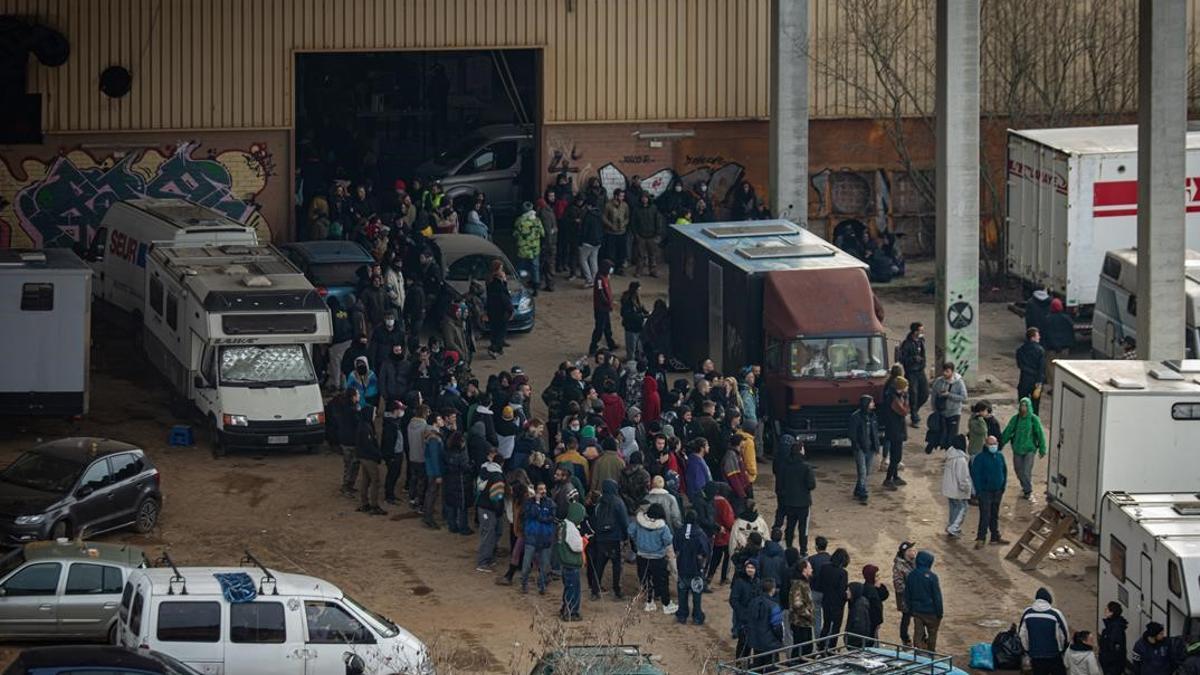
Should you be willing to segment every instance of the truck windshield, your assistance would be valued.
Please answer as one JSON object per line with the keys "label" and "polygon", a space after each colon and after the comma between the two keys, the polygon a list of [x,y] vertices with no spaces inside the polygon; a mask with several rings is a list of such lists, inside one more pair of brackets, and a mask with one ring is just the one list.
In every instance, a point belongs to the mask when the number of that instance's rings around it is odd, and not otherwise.
{"label": "truck windshield", "polygon": [[294,386],[316,383],[314,370],[303,344],[285,345],[257,345],[222,347],[220,354],[220,381],[222,385],[241,386]]}
{"label": "truck windshield", "polygon": [[795,378],[836,378],[879,377],[887,375],[884,342],[883,336],[858,337],[810,338],[797,339],[790,343],[790,375]]}

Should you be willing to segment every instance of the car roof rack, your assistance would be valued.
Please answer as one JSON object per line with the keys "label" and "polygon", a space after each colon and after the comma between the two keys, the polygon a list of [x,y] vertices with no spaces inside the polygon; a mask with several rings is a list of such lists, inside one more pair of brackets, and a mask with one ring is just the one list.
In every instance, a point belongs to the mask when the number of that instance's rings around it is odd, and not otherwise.
{"label": "car roof rack", "polygon": [[184,578],[171,558],[168,552],[164,551],[162,557],[166,563],[173,571],[173,576],[169,579],[168,586],[168,595],[175,595],[175,584],[181,584],[181,590],[180,595],[188,595],[185,577]]}
{"label": "car roof rack", "polygon": [[244,557],[241,562],[242,565],[250,564],[260,569],[264,575],[260,580],[257,594],[262,595],[266,594],[265,587],[269,585],[271,590],[270,595],[278,595],[277,585],[277,581],[273,574],[256,558],[250,553],[248,549],[244,549]]}

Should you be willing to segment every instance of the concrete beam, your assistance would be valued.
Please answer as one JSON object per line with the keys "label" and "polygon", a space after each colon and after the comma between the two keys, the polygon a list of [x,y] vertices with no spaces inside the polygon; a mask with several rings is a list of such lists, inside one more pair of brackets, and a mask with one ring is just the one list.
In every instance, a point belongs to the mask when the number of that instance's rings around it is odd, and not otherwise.
{"label": "concrete beam", "polygon": [[969,385],[974,383],[979,361],[979,110],[980,16],[979,0],[938,0],[936,34],[937,82],[936,105],[937,159],[936,170],[936,283],[935,352],[939,361],[953,361]]}
{"label": "concrete beam", "polygon": [[771,0],[770,47],[771,73],[769,144],[769,195],[771,211],[781,217],[806,226],[808,186],[808,0]]}
{"label": "concrete beam", "polygon": [[1184,259],[1186,246],[1185,219],[1186,70],[1188,66],[1186,49],[1187,8],[1185,0],[1139,0],[1138,214],[1138,275],[1137,350],[1139,359],[1156,360],[1183,358],[1185,354]]}

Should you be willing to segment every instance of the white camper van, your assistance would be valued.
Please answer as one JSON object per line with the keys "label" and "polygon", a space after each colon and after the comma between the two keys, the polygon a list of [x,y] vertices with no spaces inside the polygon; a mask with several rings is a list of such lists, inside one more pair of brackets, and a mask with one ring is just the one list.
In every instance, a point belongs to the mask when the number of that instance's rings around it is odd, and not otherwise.
{"label": "white camper van", "polygon": [[[1095,358],[1123,358],[1127,344],[1136,345],[1137,329],[1137,248],[1111,250],[1106,254],[1099,281],[1092,323],[1092,353]],[[1200,252],[1188,249],[1185,258],[1185,341],[1187,358],[1197,358],[1200,338],[1196,322],[1200,305]]]}
{"label": "white camper van", "polygon": [[1200,632],[1200,497],[1195,492],[1183,493],[1133,494],[1114,491],[1103,500],[1100,524],[1098,613],[1102,619],[1105,604],[1115,600],[1123,606],[1123,615],[1130,624],[1127,634],[1128,657],[1132,657],[1132,647],[1150,621],[1164,625],[1169,636],[1197,636]]}
{"label": "white camper van", "polygon": [[330,310],[308,280],[273,246],[164,245],[153,248],[147,261],[143,338],[148,358],[180,394],[197,407],[205,420],[215,454],[221,455],[227,447],[308,446],[312,451],[324,441],[324,407],[312,358],[312,347],[332,340]]}
{"label": "white camper van", "polygon": [[91,296],[92,272],[68,249],[49,249],[35,252],[0,251],[0,410],[0,415],[32,415],[75,416],[87,413],[91,335]]}
{"label": "white camper van", "polygon": [[1073,514],[1083,526],[1095,528],[1104,494],[1116,491],[1145,493],[1194,491],[1200,484],[1200,463],[1195,462],[1197,434],[1200,430],[1200,361],[1155,362],[1130,360],[1059,360],[1054,363],[1053,409],[1051,413],[1048,493],[1059,508]]}
{"label": "white camper van", "polygon": [[[265,568],[168,567],[133,570],[125,586],[118,612],[118,643],[131,648],[155,650],[170,655],[206,675],[344,675],[351,671],[369,675],[425,675],[434,672],[425,645],[408,631],[362,605],[325,580],[309,576],[276,572]],[[347,667],[356,658],[356,667]]]}
{"label": "white camper van", "polygon": [[153,245],[159,243],[186,244],[236,244],[253,246],[259,243],[256,230],[231,219],[218,211],[180,199],[140,198],[115,203],[109,208],[83,257],[90,263],[97,276],[94,290],[96,297],[130,314],[141,315],[147,258]]}

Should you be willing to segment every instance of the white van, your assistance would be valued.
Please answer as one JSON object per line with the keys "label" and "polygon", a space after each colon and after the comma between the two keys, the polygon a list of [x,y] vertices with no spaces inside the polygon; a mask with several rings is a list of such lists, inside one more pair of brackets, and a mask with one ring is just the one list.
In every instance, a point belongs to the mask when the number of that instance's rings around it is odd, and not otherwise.
{"label": "white van", "polygon": [[114,203],[108,210],[83,256],[97,275],[92,289],[96,297],[130,314],[140,315],[142,311],[146,263],[150,248],[155,243],[168,242],[178,244],[224,244],[257,245],[259,241],[255,228],[240,223],[215,210],[180,199],[140,198]]}
{"label": "white van", "polygon": [[368,675],[426,675],[434,672],[425,646],[409,632],[359,604],[330,583],[314,577],[275,572],[265,568],[168,567],[133,570],[125,586],[119,610],[118,644],[137,649],[151,649],[167,654],[208,675],[342,675],[358,672]]}
{"label": "white van", "polygon": [[[1092,322],[1092,353],[1095,358],[1123,358],[1127,344],[1136,345],[1137,333],[1137,248],[1127,248],[1107,251],[1099,280]],[[1185,336],[1186,358],[1196,359],[1200,345],[1200,333],[1197,329],[1197,316],[1200,309],[1200,253],[1189,249],[1185,253]]]}

